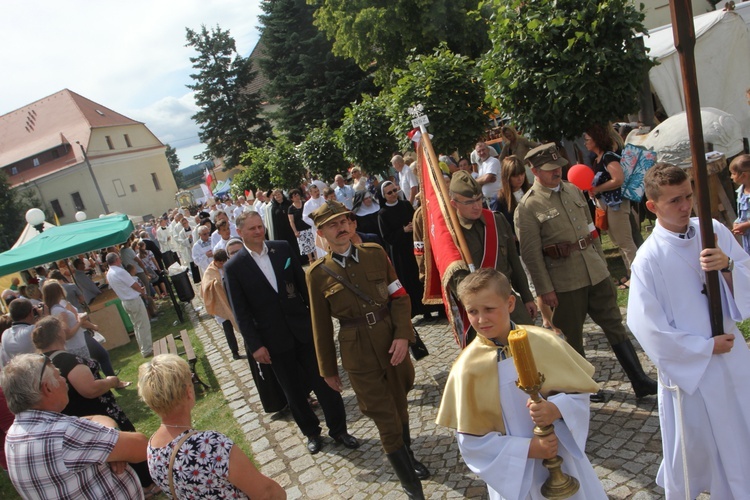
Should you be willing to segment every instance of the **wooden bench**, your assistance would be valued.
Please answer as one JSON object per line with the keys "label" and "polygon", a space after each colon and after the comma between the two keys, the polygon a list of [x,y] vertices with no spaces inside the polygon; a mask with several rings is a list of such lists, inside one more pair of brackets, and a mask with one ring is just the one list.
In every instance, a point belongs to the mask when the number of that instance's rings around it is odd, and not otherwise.
{"label": "wooden bench", "polygon": [[178,352],[175,337],[171,334],[158,340],[153,342],[153,346],[154,356],[161,354],[172,354],[179,355],[184,354],[189,364],[191,370],[193,383],[200,383],[205,389],[211,388],[201,380],[198,375],[195,368],[196,366],[197,358],[186,330],[180,331],[180,338],[183,344],[184,349],[184,353]]}

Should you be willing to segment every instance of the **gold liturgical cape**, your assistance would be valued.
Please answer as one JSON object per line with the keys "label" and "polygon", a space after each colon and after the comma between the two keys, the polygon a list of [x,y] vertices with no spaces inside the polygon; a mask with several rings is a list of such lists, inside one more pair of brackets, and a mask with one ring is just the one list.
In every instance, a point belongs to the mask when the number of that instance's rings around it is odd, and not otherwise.
{"label": "gold liturgical cape", "polygon": [[[443,395],[436,422],[440,425],[455,429],[459,432],[479,436],[494,432],[506,434],[501,409],[498,373],[498,346],[478,333],[476,338],[459,356],[450,371]],[[545,379],[540,392],[545,397],[557,393],[596,393],[600,386],[591,378],[595,368],[563,340],[548,330],[538,327],[524,325],[538,370],[544,375]]]}

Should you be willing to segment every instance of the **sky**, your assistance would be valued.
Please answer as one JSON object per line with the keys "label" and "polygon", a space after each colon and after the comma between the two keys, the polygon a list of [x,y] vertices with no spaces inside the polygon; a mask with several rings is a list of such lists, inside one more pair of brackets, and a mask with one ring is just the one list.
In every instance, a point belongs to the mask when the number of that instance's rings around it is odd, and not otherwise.
{"label": "sky", "polygon": [[190,118],[197,110],[191,90],[185,86],[192,83],[190,57],[196,53],[186,46],[186,27],[199,31],[203,23],[209,28],[218,25],[234,37],[239,55],[248,56],[259,40],[258,15],[262,13],[259,0],[131,0],[127,2],[80,0],[2,0],[3,14],[0,18],[0,65],[3,76],[0,82],[0,116],[66,88],[135,120],[143,122],[164,143],[168,143],[177,149],[181,169],[197,162],[192,157],[205,149],[197,137],[199,126]]}

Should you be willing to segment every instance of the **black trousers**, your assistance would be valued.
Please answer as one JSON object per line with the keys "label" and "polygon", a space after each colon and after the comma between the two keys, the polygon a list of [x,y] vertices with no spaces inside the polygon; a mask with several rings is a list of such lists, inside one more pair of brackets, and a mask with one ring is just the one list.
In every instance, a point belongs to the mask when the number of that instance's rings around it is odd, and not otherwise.
{"label": "black trousers", "polygon": [[225,320],[222,324],[223,329],[226,340],[231,352],[234,354],[237,354],[239,350],[238,343],[234,331],[232,323],[230,320]]}
{"label": "black trousers", "polygon": [[310,390],[314,392],[324,413],[330,436],[334,437],[339,435],[347,430],[345,409],[341,395],[330,387],[320,375],[313,345],[307,345],[300,343],[295,343],[295,349],[281,353],[271,353],[271,366],[286,397],[294,419],[300,429],[305,436],[315,436],[321,434],[321,429],[319,419],[308,403],[308,397]]}

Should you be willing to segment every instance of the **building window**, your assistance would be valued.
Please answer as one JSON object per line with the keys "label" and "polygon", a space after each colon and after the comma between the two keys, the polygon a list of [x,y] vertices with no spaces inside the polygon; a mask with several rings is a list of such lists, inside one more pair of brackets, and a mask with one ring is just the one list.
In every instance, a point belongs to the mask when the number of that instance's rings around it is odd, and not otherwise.
{"label": "building window", "polygon": [[64,213],[61,207],[59,200],[55,199],[50,202],[51,205],[55,214],[56,214],[58,218],[60,218],[64,217]]}
{"label": "building window", "polygon": [[113,183],[116,193],[118,197],[123,197],[126,195],[124,189],[123,185],[120,179],[115,179],[114,178]]}
{"label": "building window", "polygon": [[151,173],[153,183],[156,190],[157,191],[161,191],[162,188],[161,187],[159,182],[158,177],[156,173]]}
{"label": "building window", "polygon": [[112,150],[114,150],[115,149],[111,138],[110,136],[105,136],[106,141],[109,149]]}
{"label": "building window", "polygon": [[131,142],[128,134],[124,134],[124,139],[127,147],[132,147],[132,143]]}
{"label": "building window", "polygon": [[11,175],[15,175],[19,172],[18,171],[17,167],[12,167],[11,170]]}
{"label": "building window", "polygon": [[51,155],[53,159],[55,159],[59,158],[60,155],[58,150],[57,149],[53,149],[51,152]]}
{"label": "building window", "polygon": [[131,184],[130,187],[131,192],[137,192],[136,186],[135,184]]}
{"label": "building window", "polygon": [[40,162],[38,158],[34,158],[32,162],[34,167],[38,167],[40,164]]}
{"label": "building window", "polygon": [[81,211],[85,210],[85,206],[79,193],[80,192],[75,192],[71,194],[74,206],[76,211]]}

